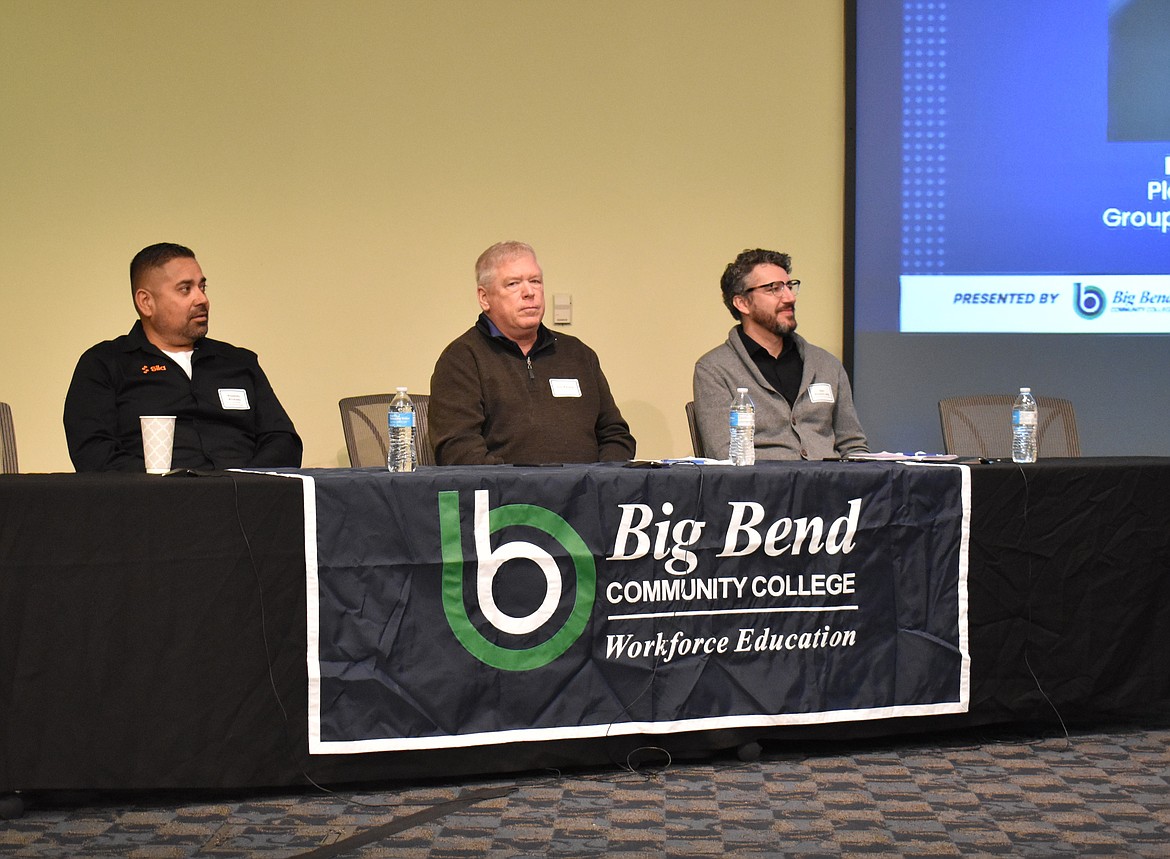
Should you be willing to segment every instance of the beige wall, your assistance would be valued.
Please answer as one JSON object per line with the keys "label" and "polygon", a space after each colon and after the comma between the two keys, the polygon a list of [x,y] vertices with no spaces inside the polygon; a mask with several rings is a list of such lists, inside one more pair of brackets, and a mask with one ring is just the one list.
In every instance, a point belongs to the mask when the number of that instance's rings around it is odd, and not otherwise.
{"label": "beige wall", "polygon": [[126,332],[134,319],[125,269],[134,252],[158,240],[193,246],[210,281],[212,336],[255,349],[305,442],[306,467],[347,463],[336,403],[341,396],[389,390],[399,384],[426,391],[437,352],[475,319],[472,262],[494,240],[518,238],[537,247],[550,293],[570,292],[575,304],[570,332],[594,346],[646,458],[690,453],[683,411],[695,358],[722,340],[733,321],[719,303],[717,280],[725,264],[743,247],[761,245],[792,252],[795,272],[807,285],[799,306],[801,333],[839,355],[842,311],[843,25],[841,4],[822,0],[420,0],[416,2],[0,1],[0,365],[0,398],[14,407],[22,471],[71,471],[61,426],[61,405],[77,356],[92,343]]}

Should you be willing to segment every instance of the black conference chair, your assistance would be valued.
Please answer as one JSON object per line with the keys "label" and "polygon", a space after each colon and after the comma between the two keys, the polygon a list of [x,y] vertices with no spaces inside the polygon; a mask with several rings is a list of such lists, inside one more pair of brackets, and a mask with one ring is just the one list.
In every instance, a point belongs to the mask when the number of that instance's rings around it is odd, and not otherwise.
{"label": "black conference chair", "polygon": [[[387,411],[395,393],[389,393],[342,398],[339,403],[347,450],[352,467],[385,466],[388,452]],[[416,452],[418,465],[435,465],[434,455],[429,439],[429,394],[409,393],[415,409],[416,429]]]}
{"label": "black conference chair", "polygon": [[694,401],[688,401],[685,406],[686,416],[692,445],[693,455],[702,459],[705,455],[700,435],[698,430],[697,419]]}
{"label": "black conference chair", "polygon": [[0,473],[18,473],[17,451],[14,425],[11,408],[8,404],[0,402]]}
{"label": "black conference chair", "polygon": [[[1015,396],[1009,395],[980,395],[945,398],[938,402],[946,453],[972,457],[1010,458],[1012,443],[1011,416]],[[1074,409],[1070,400],[1051,397],[1036,397],[1038,408],[1038,455],[1042,457],[1079,457],[1081,453]]]}

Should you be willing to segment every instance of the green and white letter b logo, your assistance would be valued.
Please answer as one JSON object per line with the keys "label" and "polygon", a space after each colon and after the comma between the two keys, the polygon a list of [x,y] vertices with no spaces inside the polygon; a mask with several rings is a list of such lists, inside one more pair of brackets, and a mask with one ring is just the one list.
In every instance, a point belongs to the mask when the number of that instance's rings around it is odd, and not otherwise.
{"label": "green and white letter b logo", "polygon": [[[504,505],[488,512],[488,491],[478,489],[474,494],[474,535],[477,558],[476,592],[480,610],[487,622],[505,634],[524,635],[540,630],[556,612],[563,590],[561,571],[548,551],[528,541],[505,541],[492,550],[490,536],[508,526],[526,526],[543,532],[559,542],[569,555],[576,573],[576,595],[572,611],[561,627],[543,642],[527,648],[511,649],[488,640],[470,621],[464,597],[463,553],[458,491],[440,491],[438,498],[443,564],[442,596],[444,612],[453,633],[467,651],[486,664],[503,670],[522,671],[542,667],[562,655],[580,636],[588,622],[595,598],[596,574],[593,557],[584,541],[564,519],[544,507],[525,504]],[[544,575],[546,586],[543,602],[526,616],[508,615],[497,606],[492,588],[497,573],[507,561],[521,558],[535,563]]]}

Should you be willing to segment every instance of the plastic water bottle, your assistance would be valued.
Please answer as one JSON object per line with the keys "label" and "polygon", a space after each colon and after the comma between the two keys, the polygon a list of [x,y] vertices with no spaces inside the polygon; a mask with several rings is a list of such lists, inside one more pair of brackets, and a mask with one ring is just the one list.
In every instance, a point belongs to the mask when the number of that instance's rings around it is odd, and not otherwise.
{"label": "plastic water bottle", "polygon": [[387,467],[390,472],[412,472],[416,466],[415,424],[415,414],[414,407],[405,387],[397,387],[397,392],[388,409],[388,429],[389,435]]}
{"label": "plastic water bottle", "polygon": [[755,461],[754,437],[755,417],[754,404],[748,394],[748,389],[740,386],[731,405],[729,419],[730,434],[729,457],[734,466],[751,466]]}
{"label": "plastic water bottle", "polygon": [[1037,460],[1037,441],[1038,417],[1037,403],[1029,387],[1021,387],[1020,392],[1014,403],[1012,417],[1012,460],[1017,463],[1031,463]]}

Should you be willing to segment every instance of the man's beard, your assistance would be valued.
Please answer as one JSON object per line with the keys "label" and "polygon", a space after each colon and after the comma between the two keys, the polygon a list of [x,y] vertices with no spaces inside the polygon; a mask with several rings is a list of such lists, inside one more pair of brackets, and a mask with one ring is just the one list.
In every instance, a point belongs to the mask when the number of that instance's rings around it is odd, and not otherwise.
{"label": "man's beard", "polygon": [[765,313],[757,307],[753,306],[749,315],[752,321],[764,329],[778,336],[783,337],[795,331],[797,325],[793,310],[793,320],[791,324],[781,321],[775,312],[771,313]]}
{"label": "man's beard", "polygon": [[209,321],[199,322],[193,320],[188,320],[182,331],[183,335],[193,343],[206,336],[209,330]]}

